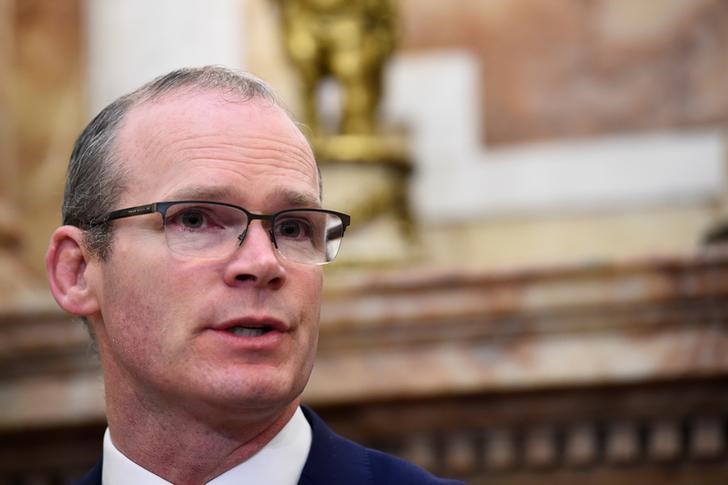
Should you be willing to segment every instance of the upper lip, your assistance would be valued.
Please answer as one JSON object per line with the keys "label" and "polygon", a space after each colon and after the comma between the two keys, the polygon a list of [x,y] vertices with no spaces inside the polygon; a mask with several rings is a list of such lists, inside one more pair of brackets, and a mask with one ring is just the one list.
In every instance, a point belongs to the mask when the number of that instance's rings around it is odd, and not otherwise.
{"label": "upper lip", "polygon": [[258,317],[248,316],[250,317],[245,317],[230,319],[220,323],[211,326],[210,328],[214,330],[228,330],[233,327],[266,328],[280,332],[286,332],[291,328],[286,323],[273,317],[263,316]]}

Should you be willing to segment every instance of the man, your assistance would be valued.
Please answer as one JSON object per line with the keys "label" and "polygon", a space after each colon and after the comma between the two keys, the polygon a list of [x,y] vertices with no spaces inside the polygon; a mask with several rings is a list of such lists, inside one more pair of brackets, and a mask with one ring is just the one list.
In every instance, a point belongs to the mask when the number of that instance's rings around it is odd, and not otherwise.
{"label": "man", "polygon": [[102,459],[80,484],[254,484],[258,485],[311,484],[411,484],[446,483],[409,464],[354,444],[332,433],[313,412],[299,404],[313,365],[317,343],[322,281],[321,265],[334,259],[349,219],[345,214],[321,209],[320,179],[314,157],[304,136],[259,80],[220,67],[174,71],[111,103],[89,125],[80,136],[71,155],[63,206],[63,225],[53,233],[46,259],[51,290],[61,308],[85,320],[96,344],[104,374],[108,424]]}

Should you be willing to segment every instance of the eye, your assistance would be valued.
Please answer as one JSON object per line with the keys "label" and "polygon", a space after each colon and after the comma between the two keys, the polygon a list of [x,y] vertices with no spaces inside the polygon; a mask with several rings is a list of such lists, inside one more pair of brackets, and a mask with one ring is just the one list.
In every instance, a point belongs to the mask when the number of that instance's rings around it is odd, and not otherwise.
{"label": "eye", "polygon": [[276,235],[284,238],[291,239],[310,238],[311,230],[311,223],[305,219],[299,218],[290,218],[290,217],[276,223]]}
{"label": "eye", "polygon": [[181,225],[187,228],[192,229],[197,229],[203,226],[205,220],[205,216],[199,211],[191,210],[187,210],[180,214],[177,218]]}
{"label": "eye", "polygon": [[197,206],[180,207],[167,217],[167,226],[172,226],[183,231],[198,231],[210,229],[214,227],[221,227],[220,217],[215,214],[214,208],[210,208]]}

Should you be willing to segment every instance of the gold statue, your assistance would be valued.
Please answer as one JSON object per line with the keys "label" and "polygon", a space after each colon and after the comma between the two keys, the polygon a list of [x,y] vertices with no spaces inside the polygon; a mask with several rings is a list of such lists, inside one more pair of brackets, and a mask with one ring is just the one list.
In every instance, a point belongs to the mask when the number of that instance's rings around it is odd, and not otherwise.
{"label": "gold statue", "polygon": [[301,75],[304,109],[303,117],[316,138],[325,135],[317,109],[316,91],[322,80],[331,77],[339,82],[343,93],[341,120],[338,132],[342,134],[374,134],[377,127],[377,111],[382,89],[382,70],[385,62],[394,49],[396,33],[394,0],[278,0],[281,5],[287,53]]}
{"label": "gold statue", "polygon": [[[383,69],[395,46],[397,18],[394,0],[276,0],[280,6],[286,50],[300,76],[303,107],[302,119],[311,130],[311,142],[322,169],[328,202],[350,212],[356,223],[356,228],[347,242],[344,261],[357,264],[375,265],[410,260],[414,254],[407,191],[407,183],[411,169],[405,135],[383,128],[378,121],[378,110],[382,96]],[[342,93],[342,103],[338,127],[324,122],[318,110],[317,89],[329,77],[338,82]]]}

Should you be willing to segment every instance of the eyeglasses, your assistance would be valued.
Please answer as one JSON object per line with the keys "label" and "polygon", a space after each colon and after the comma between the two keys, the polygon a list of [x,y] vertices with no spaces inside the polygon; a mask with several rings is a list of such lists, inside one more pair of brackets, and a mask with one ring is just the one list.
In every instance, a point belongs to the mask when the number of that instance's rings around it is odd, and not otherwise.
{"label": "eyeglasses", "polygon": [[350,223],[350,216],[343,213],[321,209],[300,208],[283,210],[269,215],[252,213],[241,207],[227,203],[191,200],[160,202],[113,211],[90,222],[89,226],[99,226],[112,220],[159,212],[162,216],[167,245],[172,252],[181,256],[205,259],[215,259],[228,257],[243,244],[250,223],[254,220],[261,220],[268,233],[273,246],[284,259],[299,263],[321,265],[333,261],[337,254],[346,228]]}

